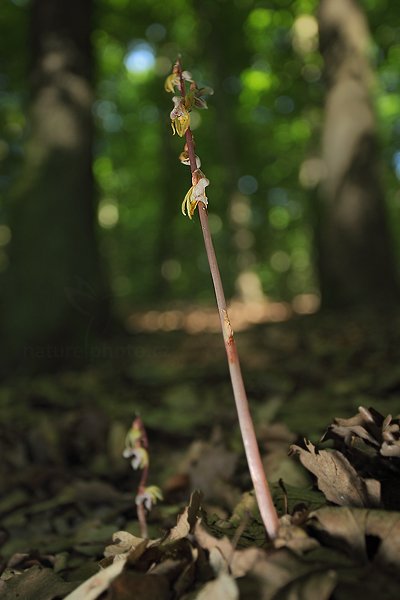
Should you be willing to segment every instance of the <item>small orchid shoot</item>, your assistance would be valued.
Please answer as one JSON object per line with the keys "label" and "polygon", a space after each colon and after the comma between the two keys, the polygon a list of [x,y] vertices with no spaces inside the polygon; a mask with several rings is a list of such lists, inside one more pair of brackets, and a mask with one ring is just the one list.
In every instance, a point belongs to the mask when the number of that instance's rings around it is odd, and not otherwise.
{"label": "small orchid shoot", "polygon": [[240,367],[238,355],[231,325],[229,320],[224,292],[209,227],[207,210],[208,200],[205,189],[211,183],[200,169],[201,162],[195,151],[195,145],[190,125],[190,113],[193,108],[203,109],[208,108],[204,97],[213,93],[210,88],[199,88],[189,72],[182,70],[181,61],[178,59],[165,83],[165,90],[173,94],[174,107],[170,114],[172,130],[181,137],[185,137],[186,143],[179,157],[182,164],[190,166],[192,179],[192,184],[182,203],[182,213],[192,219],[197,208],[198,209],[205,247],[212,277],[228,361],[232,385],[243,442],[261,516],[270,539],[276,538],[278,528],[278,519],[261,460]]}
{"label": "small orchid shoot", "polygon": [[125,448],[123,452],[123,458],[131,458],[131,465],[134,470],[141,470],[142,472],[135,500],[136,505],[141,537],[148,538],[147,526],[146,511],[150,511],[153,505],[159,500],[163,499],[161,490],[156,486],[147,486],[149,466],[148,439],[143,423],[140,417],[136,417],[133,422],[131,427],[126,436],[125,441]]}

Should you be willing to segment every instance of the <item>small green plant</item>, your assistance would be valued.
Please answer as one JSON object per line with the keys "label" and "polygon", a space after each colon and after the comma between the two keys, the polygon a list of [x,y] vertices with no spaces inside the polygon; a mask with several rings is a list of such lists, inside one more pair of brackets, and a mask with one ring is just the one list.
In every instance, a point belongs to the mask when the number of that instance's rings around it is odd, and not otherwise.
{"label": "small green plant", "polygon": [[159,487],[153,485],[148,487],[147,483],[149,470],[149,463],[148,440],[145,428],[140,417],[136,417],[133,422],[131,427],[126,436],[125,441],[125,448],[123,452],[123,457],[131,459],[131,465],[134,470],[140,469],[142,471],[135,499],[135,503],[137,508],[137,513],[140,529],[140,534],[143,539],[148,537],[146,512],[150,511],[153,505],[159,500],[163,499],[162,493]]}
{"label": "small green plant", "polygon": [[226,301],[209,227],[207,210],[208,200],[205,191],[210,182],[200,169],[201,162],[195,151],[195,145],[190,126],[190,113],[193,108],[208,108],[204,97],[213,92],[208,88],[199,88],[189,72],[183,71],[180,59],[178,59],[165,83],[165,90],[174,94],[173,99],[174,107],[170,114],[172,130],[181,137],[185,137],[186,141],[183,151],[179,157],[182,163],[189,166],[191,170],[192,184],[186,195],[182,204],[182,213],[192,219],[198,207],[199,216],[208,260],[215,292],[225,346],[241,432],[247,460],[261,516],[270,539],[276,538],[279,523],[277,514],[264,472],[245,390],[235,341],[227,310]]}

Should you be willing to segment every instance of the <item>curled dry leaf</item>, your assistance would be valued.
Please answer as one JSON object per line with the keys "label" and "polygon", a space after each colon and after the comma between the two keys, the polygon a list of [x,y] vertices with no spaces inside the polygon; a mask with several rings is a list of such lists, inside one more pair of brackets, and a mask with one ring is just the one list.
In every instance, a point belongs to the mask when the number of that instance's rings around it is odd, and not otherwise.
{"label": "curled dry leaf", "polygon": [[319,544],[317,540],[307,535],[304,529],[293,524],[293,518],[289,515],[284,515],[280,520],[278,534],[274,542],[274,547],[277,548],[287,547],[297,554],[302,554],[311,550],[319,546]]}
{"label": "curled dry leaf", "polygon": [[305,441],[306,449],[296,445],[290,446],[290,453],[299,455],[302,465],[316,476],[318,488],[322,491],[327,499],[336,504],[363,507],[369,507],[380,506],[380,487],[379,482],[366,480],[361,477],[342,453],[335,450],[317,450],[311,442]]}
{"label": "curled dry leaf", "polygon": [[136,537],[128,532],[124,531],[118,531],[113,534],[112,539],[113,543],[107,546],[104,551],[104,556],[107,558],[112,557],[114,561],[119,560],[123,557],[127,558],[126,557],[132,549],[136,548],[139,544],[143,542],[143,538]]}
{"label": "curled dry leaf", "polygon": [[165,541],[166,542],[172,542],[186,537],[193,529],[199,517],[199,512],[202,498],[201,493],[196,489],[191,495],[189,504],[178,518],[177,525],[171,529]]}
{"label": "curled dry leaf", "polygon": [[229,539],[225,536],[221,538],[216,538],[206,531],[199,521],[196,525],[194,534],[197,542],[202,548],[214,553],[214,564],[212,564],[215,571],[222,570],[215,567],[215,551],[220,556],[223,562],[230,571],[233,577],[237,578],[245,575],[253,566],[258,559],[264,556],[264,552],[260,548],[252,547],[241,550],[236,550]]}
{"label": "curled dry leaf", "polygon": [[357,414],[348,419],[335,418],[333,423],[328,429],[324,437],[326,439],[330,438],[343,440],[344,444],[349,447],[355,446],[361,450],[377,453],[384,457],[400,457],[400,416],[394,417],[390,414],[385,417],[377,411],[371,407],[368,409],[360,405]]}

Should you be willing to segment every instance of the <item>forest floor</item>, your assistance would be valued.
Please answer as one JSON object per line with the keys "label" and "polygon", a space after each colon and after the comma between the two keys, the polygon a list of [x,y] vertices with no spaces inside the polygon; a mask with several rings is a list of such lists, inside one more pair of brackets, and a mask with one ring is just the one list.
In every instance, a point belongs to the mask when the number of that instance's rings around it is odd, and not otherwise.
{"label": "forest floor", "polygon": [[[355,416],[359,406],[372,407],[383,416],[400,414],[400,315],[365,315],[316,315],[252,327],[236,335],[247,390],[265,466],[280,516],[284,516],[279,539],[274,544],[266,539],[255,505],[242,448],[221,335],[212,333],[191,335],[182,331],[131,334],[95,348],[87,368],[31,377],[20,374],[0,388],[0,596],[5,600],[52,600],[65,597],[96,572],[115,531],[122,531],[103,564],[104,579],[70,597],[76,600],[87,598],[139,599],[239,598],[345,600],[362,592],[365,598],[398,598],[400,555],[400,459],[397,454],[382,458],[383,431],[391,426],[398,452],[398,420],[384,422],[373,412],[355,422],[341,423],[348,433],[337,444],[338,450],[321,450],[319,454],[301,441],[306,438],[315,444],[334,419]],[[134,501],[139,475],[122,456],[127,432],[136,413],[142,417],[150,443],[150,483],[161,487],[164,497],[148,514],[149,536],[155,543],[141,542]],[[118,575],[111,558],[116,554],[123,556],[124,571]],[[322,481],[332,466],[320,461],[334,460],[332,481]],[[288,456],[289,445],[299,443],[294,456]],[[186,508],[176,529],[177,516]]]}

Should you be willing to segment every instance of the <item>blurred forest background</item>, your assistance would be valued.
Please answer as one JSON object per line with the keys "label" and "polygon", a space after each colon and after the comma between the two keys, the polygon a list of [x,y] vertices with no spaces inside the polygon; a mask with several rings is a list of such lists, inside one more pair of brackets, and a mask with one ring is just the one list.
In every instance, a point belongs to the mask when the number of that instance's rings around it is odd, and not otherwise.
{"label": "blurred forest background", "polygon": [[[171,97],[163,87],[178,55],[199,85],[214,88],[206,111],[190,113],[197,149],[208,180],[209,219],[265,469],[284,514],[287,496],[279,480],[308,494],[311,483],[287,455],[289,444],[306,437],[316,441],[335,417],[350,417],[360,406],[377,408],[379,447],[400,404],[400,327],[399,294],[400,242],[400,4],[392,0],[4,0],[0,1],[0,375],[6,376],[0,391],[0,575],[15,552],[8,597],[41,598],[15,566],[35,548],[33,563],[27,558],[27,577],[43,553],[46,563],[56,554],[57,573],[76,584],[94,572],[113,531],[139,532],[133,496],[138,479],[122,456],[128,428],[135,414],[143,417],[151,449],[151,481],[163,489],[164,499],[149,515],[150,536],[156,538],[172,526],[191,489],[200,489],[211,508],[227,519],[251,484],[244,460],[212,284],[197,213],[191,221],[181,215],[181,204],[191,184],[188,167],[178,161],[184,141],[171,133]],[[350,589],[349,596],[380,597],[388,574],[377,561],[366,564],[365,578],[358,566],[346,568],[366,587]],[[376,531],[371,529],[371,556],[379,558]],[[387,489],[398,488],[393,482],[399,470],[390,470]],[[389,545],[390,579],[395,562]],[[20,581],[29,592],[13,591]]]}
{"label": "blurred forest background", "polygon": [[199,225],[182,217],[179,206],[189,186],[188,171],[177,160],[182,144],[171,134],[169,115],[172,105],[163,85],[179,52],[196,81],[214,88],[207,112],[192,113],[192,124],[203,169],[209,179],[209,217],[227,296],[232,299],[233,324],[238,326],[315,312],[320,306],[328,308],[379,307],[397,302],[400,249],[400,160],[399,29],[400,6],[388,0],[237,0],[171,1],[123,0],[4,0],[1,7],[0,138],[0,252],[2,324],[5,361],[29,357],[29,349],[51,342],[56,347],[92,336],[109,334],[115,321],[127,323],[132,331],[212,330],[215,324],[210,315],[193,308],[214,306],[213,293]]}

